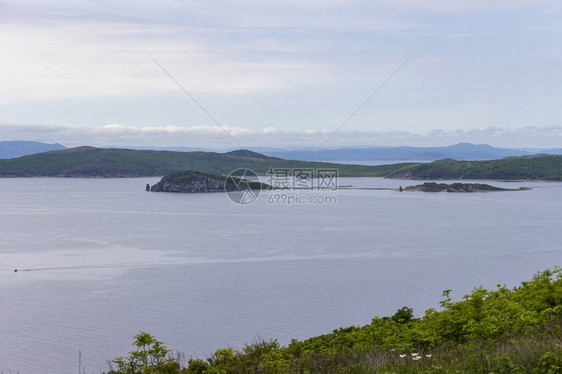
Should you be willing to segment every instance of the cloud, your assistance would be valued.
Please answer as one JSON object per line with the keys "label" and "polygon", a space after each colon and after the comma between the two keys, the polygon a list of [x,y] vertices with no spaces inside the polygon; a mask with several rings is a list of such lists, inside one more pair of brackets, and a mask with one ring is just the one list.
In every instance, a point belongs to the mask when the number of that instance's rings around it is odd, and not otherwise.
{"label": "cloud", "polygon": [[[396,128],[423,135],[428,128],[467,128],[479,124],[520,127],[528,123],[546,124],[556,122],[561,112],[556,105],[559,99],[560,76],[555,69],[559,64],[560,33],[536,29],[557,24],[555,0],[466,0],[274,0],[265,2],[256,0],[163,0],[77,1],[0,0],[0,48],[3,54],[0,75],[0,109],[5,117],[23,122],[82,123],[101,125],[113,122],[146,126],[137,129],[105,126],[91,136],[103,138],[108,132],[141,140],[149,135],[165,137],[170,131],[161,129],[160,124],[204,123],[186,96],[175,101],[183,93],[144,52],[148,51],[187,89],[219,119],[250,129],[269,127],[260,134],[240,133],[240,137],[281,137],[280,129],[294,133],[293,127],[306,126],[296,142],[316,136],[314,128],[327,128],[342,121],[412,52],[416,56],[348,126],[380,130]],[[191,130],[189,136],[204,136]]]}
{"label": "cloud", "polygon": [[[169,1],[165,4],[145,1],[125,1],[111,4],[85,1],[71,3],[63,1],[44,2],[31,0],[23,2],[7,1],[2,3],[0,48],[3,54],[0,75],[0,105],[42,100],[119,95],[157,94],[178,89],[143,52],[148,50],[179,81],[195,92],[238,94],[276,91],[339,81],[341,74],[328,56],[346,52],[345,43],[331,41],[321,34],[326,32],[361,30],[403,30],[413,27],[408,22],[359,12],[354,8],[334,0],[321,7],[319,2],[282,3],[265,6],[249,1],[240,3],[225,1],[214,4],[200,1]],[[319,34],[306,34],[313,30]]]}
{"label": "cloud", "polygon": [[[223,128],[218,126],[204,125],[186,127],[178,126],[158,126],[140,127],[117,124],[109,124],[102,126],[15,123],[7,121],[0,121],[0,130],[4,135],[4,140],[30,140],[61,143],[67,146],[89,145],[98,146],[169,146],[200,147],[218,149],[239,148],[225,132],[225,130],[245,148],[260,147],[319,147],[333,132],[325,129],[283,129],[271,127],[260,129],[227,126]],[[423,133],[416,133],[405,131],[377,131],[343,130],[327,144],[327,149],[346,146],[391,146],[406,145],[425,146],[448,145],[460,142],[485,143],[497,146],[512,147],[559,147],[562,141],[562,125],[555,126],[529,126],[517,128],[493,127],[483,127],[466,130],[447,130],[437,129]]]}
{"label": "cloud", "polygon": [[377,2],[377,5],[398,11],[412,11],[431,13],[444,13],[455,14],[498,10],[536,8],[556,8],[560,3],[556,0],[496,0],[492,1],[484,0],[473,0],[469,1],[461,0],[385,0]]}
{"label": "cloud", "polygon": [[243,56],[227,55],[220,57],[204,46],[200,40],[187,38],[177,39],[180,28],[173,26],[120,24],[107,28],[94,23],[72,23],[53,26],[49,22],[31,25],[22,23],[0,25],[0,32],[3,36],[0,40],[0,48],[3,52],[3,68],[0,72],[0,103],[6,104],[45,99],[52,100],[56,99],[118,95],[158,94],[178,90],[174,84],[144,52],[149,51],[177,80],[183,82],[191,91],[236,94],[280,89],[315,84],[332,76],[329,68],[321,63],[300,60],[289,56],[281,58],[263,58],[250,61]]}

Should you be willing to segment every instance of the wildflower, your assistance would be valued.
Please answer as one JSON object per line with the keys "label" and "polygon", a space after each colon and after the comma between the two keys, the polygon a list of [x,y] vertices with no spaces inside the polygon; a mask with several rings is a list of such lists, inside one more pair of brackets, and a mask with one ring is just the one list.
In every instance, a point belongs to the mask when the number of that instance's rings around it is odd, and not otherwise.
{"label": "wildflower", "polygon": [[425,356],[429,358],[429,357],[433,356],[430,354],[426,354]]}
{"label": "wildflower", "polygon": [[419,356],[419,353],[413,353],[411,354],[414,358],[415,357]]}
{"label": "wildflower", "polygon": [[414,360],[418,360],[422,358],[419,356],[415,356],[411,358]]}
{"label": "wildflower", "polygon": [[399,357],[402,358],[406,357],[406,354],[400,354]]}

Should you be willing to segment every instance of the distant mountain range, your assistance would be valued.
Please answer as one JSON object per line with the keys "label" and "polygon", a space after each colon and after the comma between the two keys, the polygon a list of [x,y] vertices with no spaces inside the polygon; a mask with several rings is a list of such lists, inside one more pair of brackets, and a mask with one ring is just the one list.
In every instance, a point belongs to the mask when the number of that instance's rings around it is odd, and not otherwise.
{"label": "distant mountain range", "polygon": [[[406,146],[384,147],[351,147],[336,149],[322,149],[318,151],[311,149],[298,149],[292,150],[268,148],[252,148],[252,150],[269,156],[290,160],[312,161],[429,161],[445,159],[466,160],[492,160],[505,158],[543,154],[562,155],[562,148],[556,149],[548,149],[530,148],[526,149],[506,148],[499,148],[484,144],[459,143],[454,145],[442,147],[414,147]],[[49,151],[67,149],[61,144],[49,144],[31,141],[0,141],[0,159],[14,158]],[[211,152],[207,149],[189,147],[137,146],[112,148],[165,151],[186,152],[200,151]]]}
{"label": "distant mountain range", "polygon": [[340,164],[312,161],[285,160],[246,150],[239,150],[225,153],[205,152],[183,152],[79,147],[25,156],[13,159],[0,160],[0,177],[36,177],[40,176],[63,177],[126,177],[159,176],[185,171],[194,171],[217,175],[227,175],[238,169],[248,168],[262,175],[275,170],[298,169],[319,169],[338,170],[338,175],[360,177],[364,176],[406,179],[425,179],[429,180],[448,179],[491,179],[514,180],[562,180],[562,156],[545,155],[537,156],[508,157],[500,160],[474,161],[457,161],[449,159],[427,163],[401,163],[374,166],[347,164]]}
{"label": "distant mountain range", "polygon": [[6,159],[15,158],[23,156],[32,154],[45,152],[49,151],[66,149],[66,147],[62,145],[57,143],[53,144],[49,144],[40,142],[30,141],[0,141],[0,159]]}
{"label": "distant mountain range", "polygon": [[358,161],[387,160],[404,161],[408,160],[429,161],[445,159],[466,160],[490,160],[539,154],[545,154],[562,155],[562,149],[519,149],[499,148],[484,144],[459,143],[455,145],[440,147],[411,147],[407,146],[387,147],[352,148],[309,150],[292,150],[258,149],[253,150],[271,156],[286,159],[313,161]]}

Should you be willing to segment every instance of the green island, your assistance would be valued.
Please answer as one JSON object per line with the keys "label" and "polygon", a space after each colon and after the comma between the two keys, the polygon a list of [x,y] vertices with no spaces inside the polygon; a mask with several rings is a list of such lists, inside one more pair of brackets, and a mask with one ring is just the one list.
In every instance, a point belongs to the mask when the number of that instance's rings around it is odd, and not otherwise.
{"label": "green island", "polygon": [[286,160],[246,150],[241,150],[224,153],[206,152],[180,152],[84,147],[66,149],[35,154],[17,158],[0,160],[0,177],[135,177],[162,176],[186,170],[192,170],[215,175],[227,175],[237,168],[251,169],[259,174],[265,174],[272,169],[296,168],[317,169],[337,169],[340,177],[384,177],[388,178],[429,180],[452,179],[528,180],[562,181],[562,156],[544,155],[516,157],[485,161],[457,161],[448,159],[426,163],[403,163],[373,166]]}
{"label": "green island", "polygon": [[214,192],[237,191],[241,189],[268,189],[271,187],[264,183],[244,179],[233,176],[226,177],[221,175],[215,175],[194,171],[183,171],[163,177],[158,183],[150,187],[150,191],[157,192],[182,192],[186,193],[203,192]]}
{"label": "green island", "polygon": [[450,183],[452,184],[429,182],[427,182],[422,184],[414,186],[409,186],[404,189],[404,191],[411,191],[434,192],[465,192],[469,193],[474,192],[482,192],[505,191],[515,191],[530,190],[530,188],[521,187],[517,189],[509,189],[492,186],[487,184],[473,183]]}
{"label": "green island", "polygon": [[534,274],[532,279],[512,288],[499,285],[492,291],[479,286],[456,302],[452,299],[451,290],[445,290],[438,309],[428,309],[422,317],[416,318],[411,308],[403,307],[390,317],[376,317],[367,325],[341,328],[327,334],[300,341],[294,340],[286,346],[282,346],[275,340],[247,344],[243,349],[220,348],[208,359],[187,359],[181,354],[174,354],[148,333],[140,332],[135,338],[133,349],[128,355],[113,359],[109,374],[142,373],[207,373],[211,374],[266,373],[276,374],[287,373],[525,373],[558,374],[562,372],[562,273],[559,267]]}

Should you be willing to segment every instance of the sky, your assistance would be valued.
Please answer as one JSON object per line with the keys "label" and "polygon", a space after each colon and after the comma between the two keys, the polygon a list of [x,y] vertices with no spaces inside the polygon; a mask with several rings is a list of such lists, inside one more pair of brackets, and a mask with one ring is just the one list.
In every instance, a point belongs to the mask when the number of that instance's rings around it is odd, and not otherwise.
{"label": "sky", "polygon": [[297,148],[410,145],[423,146],[449,145],[460,142],[484,143],[505,147],[562,147],[562,1],[544,0],[383,0],[216,0],[151,0],[0,1],[0,140],[30,140],[61,143],[67,146],[175,146],[223,149],[260,147]]}

